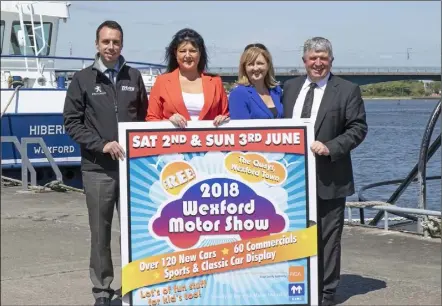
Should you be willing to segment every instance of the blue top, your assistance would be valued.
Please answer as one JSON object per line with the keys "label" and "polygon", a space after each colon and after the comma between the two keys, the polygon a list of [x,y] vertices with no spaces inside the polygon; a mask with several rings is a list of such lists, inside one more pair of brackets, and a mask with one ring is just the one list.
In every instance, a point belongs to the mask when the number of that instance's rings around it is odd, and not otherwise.
{"label": "blue top", "polygon": [[[231,119],[273,119],[275,118],[271,111],[263,101],[254,87],[250,86],[239,85],[232,90],[229,96],[229,111]],[[282,92],[281,87],[277,86],[275,88],[271,88],[269,92],[277,111],[277,118],[283,118],[283,106],[281,102]]]}

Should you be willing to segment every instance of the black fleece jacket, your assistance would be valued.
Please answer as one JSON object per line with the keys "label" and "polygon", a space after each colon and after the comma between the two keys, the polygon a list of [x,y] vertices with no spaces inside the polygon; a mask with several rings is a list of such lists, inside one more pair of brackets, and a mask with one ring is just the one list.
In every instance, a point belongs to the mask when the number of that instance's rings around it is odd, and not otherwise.
{"label": "black fleece jacket", "polygon": [[83,170],[118,170],[118,161],[112,160],[110,154],[104,154],[103,149],[106,143],[113,141],[118,141],[118,122],[126,122],[145,121],[148,104],[147,93],[140,72],[136,69],[129,67],[121,56],[120,61],[120,69],[117,75],[115,86],[106,75],[99,70],[96,62],[92,65],[74,74],[66,96],[63,114],[66,131],[80,146],[82,159],[81,165]]}

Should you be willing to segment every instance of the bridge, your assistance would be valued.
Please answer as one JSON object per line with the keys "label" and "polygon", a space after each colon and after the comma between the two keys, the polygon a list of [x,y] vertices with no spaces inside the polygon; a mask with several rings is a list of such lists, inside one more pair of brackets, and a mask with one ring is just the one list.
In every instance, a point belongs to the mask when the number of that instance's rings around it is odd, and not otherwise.
{"label": "bridge", "polygon": [[[369,84],[392,81],[407,80],[414,80],[437,81],[441,81],[441,67],[332,67],[332,73],[357,84],[362,85]],[[300,66],[296,67],[276,67],[275,70],[276,79],[282,83],[288,79],[305,74],[305,68]],[[217,74],[221,76],[224,82],[235,82],[237,79],[238,67],[214,67],[209,69],[209,72]]]}

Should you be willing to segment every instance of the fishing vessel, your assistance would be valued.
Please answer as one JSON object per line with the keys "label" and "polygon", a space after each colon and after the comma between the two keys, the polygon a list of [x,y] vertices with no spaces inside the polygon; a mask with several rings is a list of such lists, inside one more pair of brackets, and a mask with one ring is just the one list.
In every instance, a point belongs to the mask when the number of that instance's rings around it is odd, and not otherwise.
{"label": "fishing vessel", "polygon": [[[62,114],[66,92],[73,73],[92,64],[94,58],[70,57],[56,56],[57,42],[63,33],[59,33],[61,22],[69,23],[70,2],[57,1],[41,2],[34,1],[1,1],[1,106],[2,142],[1,159],[2,175],[19,179],[27,171],[35,171],[38,184],[44,184],[56,179],[56,174],[50,163],[52,159],[60,170],[64,184],[77,187],[82,187],[80,165],[80,148],[65,132]],[[157,75],[161,74],[164,66],[141,62],[126,62],[131,66],[140,70],[148,93],[153,85]]]}

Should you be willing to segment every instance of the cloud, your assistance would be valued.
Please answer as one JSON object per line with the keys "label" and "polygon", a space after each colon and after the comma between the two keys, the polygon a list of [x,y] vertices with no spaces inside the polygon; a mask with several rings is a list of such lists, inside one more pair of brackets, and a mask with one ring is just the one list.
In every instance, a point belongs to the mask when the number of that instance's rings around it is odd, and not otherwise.
{"label": "cloud", "polygon": [[163,188],[162,183],[160,180],[156,180],[151,186],[149,190],[149,197],[153,203],[157,204],[158,208],[162,202],[168,201],[171,197],[167,194]]}
{"label": "cloud", "polygon": [[180,160],[184,160],[184,155],[182,154],[165,154],[160,156],[158,162],[160,162],[160,161],[166,164],[173,161]]}
{"label": "cloud", "polygon": [[[259,195],[250,187],[239,181],[226,178],[211,178],[197,183],[184,192],[182,198],[174,200],[168,203],[153,217],[151,222],[152,234],[167,239],[176,247],[185,249],[193,246],[200,240],[201,236],[239,235],[241,239],[247,239],[265,236],[274,233],[279,233],[286,229],[288,223],[286,215],[281,215],[275,210],[275,206],[267,199]],[[220,210],[216,213],[210,216],[210,210],[207,215],[203,215],[196,209],[205,203],[210,204]],[[190,232],[188,226],[184,232],[184,223],[194,224],[205,224],[201,232],[196,229]],[[228,206],[231,210],[238,210],[241,206],[246,212],[229,214],[227,209],[222,215],[222,210]],[[222,193],[226,191],[230,194],[219,196],[223,201],[217,199],[217,190]],[[219,184],[222,188],[214,190],[213,186]],[[173,226],[169,220],[176,220]],[[251,226],[246,231],[246,226]],[[210,194],[212,190],[215,194]]]}
{"label": "cloud", "polygon": [[[274,153],[260,152],[258,153],[262,155],[269,161],[277,161],[283,159],[285,155],[285,153]],[[256,153],[254,152],[247,152],[250,153]]]}
{"label": "cloud", "polygon": [[227,173],[224,166],[224,162],[225,154],[221,152],[209,152],[202,156],[196,156],[192,158],[189,162],[199,174],[216,175],[223,174]]}
{"label": "cloud", "polygon": [[281,212],[285,211],[288,207],[288,194],[285,188],[284,188],[280,186],[270,186],[264,182],[260,182],[258,183],[250,184],[250,185],[256,192],[256,193],[264,196],[268,199],[276,206],[280,209]]}

